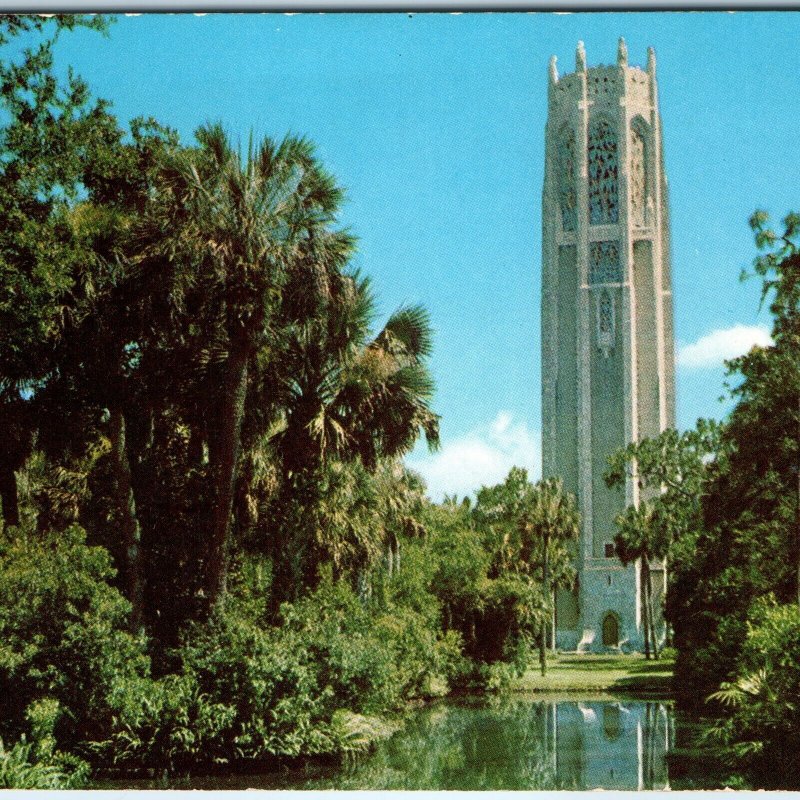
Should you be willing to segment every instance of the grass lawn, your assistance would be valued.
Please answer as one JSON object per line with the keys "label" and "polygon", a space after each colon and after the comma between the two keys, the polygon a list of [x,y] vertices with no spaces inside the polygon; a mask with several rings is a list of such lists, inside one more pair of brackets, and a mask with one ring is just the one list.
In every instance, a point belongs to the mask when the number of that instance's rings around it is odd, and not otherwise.
{"label": "grass lawn", "polygon": [[558,654],[548,656],[547,675],[542,678],[538,663],[524,674],[513,688],[517,691],[544,692],[613,692],[659,694],[670,693],[674,660],[662,656],[658,661],[645,659],[641,654],[620,655],[612,654]]}

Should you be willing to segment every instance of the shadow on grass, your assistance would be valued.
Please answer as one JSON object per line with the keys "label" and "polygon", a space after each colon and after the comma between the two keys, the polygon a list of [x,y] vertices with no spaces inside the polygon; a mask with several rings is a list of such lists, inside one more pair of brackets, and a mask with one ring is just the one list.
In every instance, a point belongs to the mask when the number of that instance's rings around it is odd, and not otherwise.
{"label": "shadow on grass", "polygon": [[586,671],[606,671],[610,669],[629,670],[630,665],[619,657],[578,656],[574,657],[560,657],[557,663],[559,668]]}
{"label": "shadow on grass", "polygon": [[628,671],[636,674],[659,673],[671,673],[674,666],[674,662],[670,660],[652,660],[640,662],[628,667]]}

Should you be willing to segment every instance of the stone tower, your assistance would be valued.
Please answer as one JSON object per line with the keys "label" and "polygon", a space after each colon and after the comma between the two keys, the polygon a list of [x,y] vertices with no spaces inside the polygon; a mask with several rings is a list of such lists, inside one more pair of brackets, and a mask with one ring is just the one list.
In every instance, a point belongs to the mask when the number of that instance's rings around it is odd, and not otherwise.
{"label": "stone tower", "polygon": [[[543,211],[542,371],[543,379],[543,473],[563,478],[566,489],[576,495],[583,520],[576,553],[577,584],[574,591],[560,591],[556,599],[556,644],[562,649],[597,650],[617,645],[624,649],[641,649],[643,642],[640,565],[622,566],[614,554],[615,516],[628,504],[638,502],[638,487],[630,480],[624,491],[607,489],[603,479],[607,456],[618,448],[674,425],[674,350],[669,248],[669,224],[654,50],[649,49],[646,69],[629,66],[624,40],[620,40],[616,65],[587,68],[583,43],[577,45],[575,72],[559,77],[554,56],[550,61]],[[663,565],[652,564],[657,609],[666,581]]]}

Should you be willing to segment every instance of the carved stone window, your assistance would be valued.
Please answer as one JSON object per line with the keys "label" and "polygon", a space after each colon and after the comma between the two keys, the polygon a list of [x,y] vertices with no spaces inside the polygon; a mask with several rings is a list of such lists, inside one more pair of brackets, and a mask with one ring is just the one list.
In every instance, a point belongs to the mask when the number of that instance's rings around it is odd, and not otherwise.
{"label": "carved stone window", "polygon": [[575,135],[572,129],[565,127],[559,137],[558,151],[559,197],[562,219],[562,226],[564,231],[575,231],[577,226],[577,216],[575,178],[576,171],[575,156]]}
{"label": "carved stone window", "polygon": [[615,332],[615,313],[613,297],[607,289],[603,289],[599,295],[597,303],[597,333],[598,347],[602,352],[607,359],[614,346]]}
{"label": "carved stone window", "polygon": [[647,168],[647,137],[645,125],[641,120],[637,119],[632,123],[631,128],[630,148],[631,152],[630,161],[631,218],[634,226],[643,227],[648,224],[648,196],[649,192]]}
{"label": "carved stone window", "polygon": [[618,146],[616,134],[607,120],[600,119],[593,122],[589,130],[588,151],[589,200],[589,212],[590,224],[612,224],[618,222]]}
{"label": "carved stone window", "polygon": [[614,241],[598,241],[590,243],[590,259],[589,280],[591,284],[597,284],[618,283],[622,282],[622,272],[620,263],[618,242]]}

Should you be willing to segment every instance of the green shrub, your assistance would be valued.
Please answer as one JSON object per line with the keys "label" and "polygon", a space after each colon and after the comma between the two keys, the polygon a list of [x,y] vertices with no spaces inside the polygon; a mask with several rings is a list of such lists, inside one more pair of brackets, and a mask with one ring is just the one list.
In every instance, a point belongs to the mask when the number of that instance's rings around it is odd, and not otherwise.
{"label": "green shrub", "polygon": [[376,609],[361,602],[346,582],[334,582],[328,573],[312,595],[282,608],[282,623],[278,628],[264,624],[261,607],[247,592],[227,598],[226,606],[206,624],[188,628],[183,646],[175,654],[181,666],[179,673],[154,681],[142,677],[120,685],[111,702],[119,711],[114,732],[99,748],[121,768],[161,767],[182,771],[200,763],[229,763],[243,759],[339,753],[363,749],[393,728],[378,716],[401,709],[410,698],[442,694],[452,673],[463,668],[459,634],[439,635],[426,616],[406,607]]}
{"label": "green shrub", "polygon": [[83,787],[88,779],[89,765],[79,758],[57,751],[54,730],[60,711],[58,701],[50,698],[35,702],[25,712],[30,728],[31,739],[25,734],[8,750],[0,739],[0,789],[74,789]]}
{"label": "green shrub", "polygon": [[217,738],[235,715],[232,709],[211,701],[200,690],[193,674],[170,675],[154,680],[145,677],[118,686],[113,701],[117,710],[112,733],[105,741],[95,743],[94,749],[105,761],[118,767],[136,769],[147,767],[165,769],[171,772],[205,761],[225,760],[206,750],[215,744]]}
{"label": "green shrub", "polygon": [[115,713],[111,703],[119,685],[147,672],[147,662],[141,644],[125,631],[130,604],[107,582],[114,573],[105,549],[86,546],[84,531],[75,525],[64,531],[36,537],[18,528],[0,538],[0,727],[0,733],[8,739],[16,739],[25,728],[25,710],[33,703],[44,698],[54,698],[61,708],[55,732],[59,745],[71,748],[77,743],[109,733]]}
{"label": "green shrub", "polygon": [[800,730],[797,725],[797,714],[800,709],[800,608],[796,605],[776,605],[772,598],[754,603],[735,679],[722,684],[721,689],[711,697],[729,708],[728,718],[717,728],[716,733],[729,747],[739,767],[748,767],[759,774],[757,782],[770,788],[780,788],[785,777],[800,772]]}
{"label": "green shrub", "polygon": [[119,701],[120,711],[114,733],[101,745],[103,751],[119,766],[126,768],[159,767],[181,771],[200,764],[222,764],[247,759],[326,753],[337,749],[329,727],[328,697],[318,689],[315,672],[299,641],[273,628],[264,627],[232,610],[217,614],[208,624],[190,627],[185,643],[176,654],[181,660],[181,673],[132,684]]}
{"label": "green shrub", "polygon": [[398,709],[409,699],[426,695],[437,682],[448,681],[461,667],[461,640],[456,632],[443,635],[438,627],[436,617],[408,605],[401,605],[390,595],[389,603],[377,608],[360,601],[345,582],[333,582],[328,575],[314,594],[292,606],[284,606],[285,628],[299,635],[313,663],[318,665],[321,686],[329,687],[339,706],[361,713],[380,713]]}

